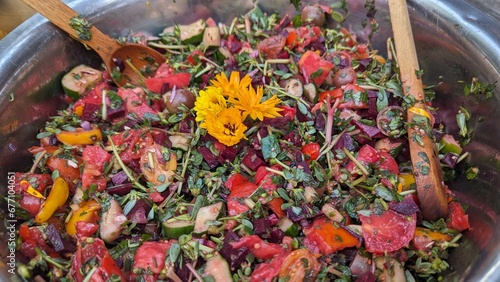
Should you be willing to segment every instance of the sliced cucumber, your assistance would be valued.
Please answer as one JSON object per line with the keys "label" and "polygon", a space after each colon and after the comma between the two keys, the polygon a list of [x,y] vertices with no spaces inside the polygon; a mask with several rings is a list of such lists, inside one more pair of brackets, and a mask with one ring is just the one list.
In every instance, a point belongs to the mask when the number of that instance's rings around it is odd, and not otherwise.
{"label": "sliced cucumber", "polygon": [[208,48],[211,47],[219,47],[221,44],[221,38],[220,31],[218,27],[206,27],[203,34],[203,45]]}
{"label": "sliced cucumber", "polygon": [[194,229],[194,222],[189,220],[168,219],[170,220],[163,221],[162,224],[163,231],[165,236],[169,239],[178,239],[181,235],[190,234]]}
{"label": "sliced cucumber", "polygon": [[196,218],[194,228],[194,233],[197,234],[202,234],[206,232],[207,232],[211,225],[210,223],[211,221],[215,221],[219,217],[222,212],[223,208],[223,202],[219,202],[214,204],[200,208],[196,216]]}
{"label": "sliced cucumber", "polygon": [[382,272],[378,276],[378,281],[397,282],[403,282],[407,281],[404,269],[398,261],[393,258],[389,257],[376,257],[374,260],[376,267]]}
{"label": "sliced cucumber", "polygon": [[295,237],[299,234],[299,230],[296,224],[292,223],[294,222],[292,221],[286,217],[284,217],[280,219],[278,223],[278,228],[280,228],[285,234],[286,235],[291,237]]}
{"label": "sliced cucumber", "polygon": [[440,153],[446,154],[447,153],[454,153],[458,155],[460,155],[462,151],[462,149],[460,145],[455,139],[452,135],[446,134],[440,139],[439,143],[440,145]]}
{"label": "sliced cucumber", "polygon": [[233,281],[231,273],[229,267],[229,265],[225,259],[217,252],[214,256],[207,260],[205,269],[204,270],[204,276],[208,275],[212,276],[213,280],[217,282],[229,282]]}
{"label": "sliced cucumber", "polygon": [[204,31],[206,27],[206,22],[202,19],[199,20],[189,25],[180,25],[179,27],[180,35],[180,39],[182,43],[187,44],[193,44],[201,42],[203,38]]}
{"label": "sliced cucumber", "polygon": [[98,83],[102,81],[102,72],[88,66],[82,64],[74,68],[69,72],[63,76],[62,81],[62,86],[65,93],[70,97],[74,99],[79,99],[81,95],[85,94],[88,90]]}
{"label": "sliced cucumber", "polygon": [[180,149],[184,151],[188,151],[192,137],[185,134],[176,134],[174,133],[173,135],[169,135],[169,139],[172,145],[172,148]]}

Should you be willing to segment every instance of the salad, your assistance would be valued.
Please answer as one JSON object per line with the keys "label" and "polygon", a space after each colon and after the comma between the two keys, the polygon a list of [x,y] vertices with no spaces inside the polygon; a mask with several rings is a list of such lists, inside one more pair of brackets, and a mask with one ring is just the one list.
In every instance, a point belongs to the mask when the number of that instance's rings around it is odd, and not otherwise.
{"label": "salad", "polygon": [[[37,135],[41,145],[29,148],[35,159],[30,172],[16,172],[17,216],[23,221],[19,227],[18,250],[29,260],[18,267],[18,275],[27,280],[80,281],[438,281],[450,267],[446,261],[450,249],[458,246],[462,231],[469,229],[468,215],[448,189],[448,216],[434,222],[422,217],[408,150],[406,111],[415,101],[403,95],[393,46],[389,38],[386,58],[371,48],[370,39],[377,28],[373,7],[367,7],[372,32],[364,43],[341,24],[349,12],[343,0],[330,6],[308,5],[295,15],[266,14],[257,7],[226,25],[207,17],[190,24],[167,27],[159,36],[135,35],[124,39],[148,45],[165,53],[165,64],[136,70],[143,78],[143,84],[118,87],[112,82],[130,62],[116,61],[116,69],[108,70],[78,65],[63,76],[62,82],[68,106],[50,119]],[[431,110],[422,112],[422,117],[430,120],[446,181],[454,178],[457,165],[467,156],[459,142],[435,116],[432,106],[433,91],[430,86],[426,91],[426,102]],[[456,119],[465,123],[466,110]]]}

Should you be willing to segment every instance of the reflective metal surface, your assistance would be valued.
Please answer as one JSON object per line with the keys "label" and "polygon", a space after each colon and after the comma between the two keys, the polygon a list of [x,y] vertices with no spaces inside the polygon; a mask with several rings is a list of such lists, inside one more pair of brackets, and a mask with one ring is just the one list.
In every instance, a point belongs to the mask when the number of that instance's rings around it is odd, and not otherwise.
{"label": "reflective metal surface", "polygon": [[[445,117],[453,121],[460,105],[472,110],[477,125],[473,141],[466,149],[472,152],[471,162],[480,167],[480,179],[468,182],[463,175],[450,186],[462,201],[468,205],[472,230],[466,232],[462,246],[451,253],[449,258],[454,271],[447,274],[446,281],[500,281],[500,226],[498,219],[500,212],[500,142],[500,110],[500,86],[496,91],[495,96],[486,102],[479,103],[472,97],[466,98],[461,94],[463,85],[456,84],[460,79],[469,83],[474,74],[482,81],[499,81],[500,65],[500,18],[495,10],[489,11],[492,16],[487,16],[488,8],[498,5],[496,0],[485,1],[471,0],[415,0],[409,1],[410,11],[421,66],[425,71],[424,80],[426,84],[438,85],[438,106],[447,113]],[[28,170],[32,159],[26,149],[37,143],[35,137],[38,128],[42,126],[49,115],[55,114],[56,110],[64,107],[61,97],[62,92],[59,81],[63,72],[80,63],[99,66],[100,62],[97,56],[37,15],[20,26],[0,42],[0,144],[0,193],[5,194],[7,172]],[[155,34],[171,23],[189,23],[200,17],[212,16],[216,21],[230,22],[234,15],[245,13],[254,5],[253,1],[199,0],[152,0],[148,1],[128,0],[117,1],[103,0],[69,0],[69,5],[85,16],[104,32],[112,36],[122,36],[134,31],[145,31]],[[386,1],[377,1],[378,8],[377,17],[382,30],[375,37],[375,46],[385,53],[385,38],[391,34]],[[367,32],[361,27],[359,18],[365,14],[364,0],[348,0],[353,15],[348,22],[353,30],[357,30],[358,38],[366,38]],[[260,6],[266,10],[277,10],[291,13],[293,9],[288,0],[276,1],[261,1]],[[10,276],[4,272],[1,281],[10,281]],[[4,258],[5,249],[2,245],[0,253]],[[473,4],[486,11],[476,9]],[[479,116],[485,117],[480,123]]]}

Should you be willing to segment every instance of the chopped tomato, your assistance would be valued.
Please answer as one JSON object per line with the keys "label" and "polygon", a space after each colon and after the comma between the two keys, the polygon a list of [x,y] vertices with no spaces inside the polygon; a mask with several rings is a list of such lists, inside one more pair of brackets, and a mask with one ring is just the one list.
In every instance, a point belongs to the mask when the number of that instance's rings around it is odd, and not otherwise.
{"label": "chopped tomato", "polygon": [[84,161],[84,167],[82,175],[82,189],[84,190],[93,184],[97,185],[98,191],[102,191],[106,188],[107,184],[107,180],[103,174],[105,164],[109,162],[111,156],[108,152],[103,149],[98,145],[94,145],[92,146],[86,146],[82,153],[82,157]]}
{"label": "chopped tomato", "polygon": [[175,74],[165,75],[161,77],[146,78],[145,83],[147,88],[152,92],[162,94],[162,90],[165,90],[163,85],[167,85],[166,90],[172,89],[174,86],[178,88],[184,88],[188,86],[191,79],[191,74],[187,73],[177,73]]}
{"label": "chopped tomato", "polygon": [[[74,255],[69,275],[75,281],[84,281],[85,278],[90,278],[89,281],[103,282],[110,280],[111,276],[124,280],[123,273],[109,253],[103,241],[97,238],[87,238],[85,239],[78,240],[77,246],[77,250]],[[86,277],[89,271],[93,271],[90,277]],[[90,264],[95,266],[95,271],[93,267],[88,267]]]}
{"label": "chopped tomato", "polygon": [[281,198],[274,198],[268,202],[267,203],[267,204],[273,213],[274,212],[278,218],[281,218],[285,216],[285,213],[283,209],[282,208],[283,203],[284,205],[284,200]]}
{"label": "chopped tomato", "polygon": [[373,213],[369,216],[359,215],[360,220],[362,224],[362,231],[366,250],[373,253],[380,253],[397,251],[407,245],[414,236],[416,225],[416,215],[415,213],[409,216],[406,216],[390,210],[388,210],[379,215]]}
{"label": "chopped tomato", "polygon": [[380,156],[380,158],[376,165],[376,167],[380,170],[384,171],[388,171],[393,174],[399,174],[399,168],[397,163],[395,160],[387,151],[383,150],[379,150],[378,153]]}
{"label": "chopped tomato", "polygon": [[286,46],[290,49],[298,48],[297,49],[298,52],[303,52],[305,48],[312,42],[318,39],[321,34],[320,28],[316,26],[302,26],[294,30],[290,30],[290,31],[286,39]]}
{"label": "chopped tomato", "polygon": [[252,273],[250,278],[250,282],[272,282],[275,277],[279,275],[280,268],[288,254],[288,252],[286,251],[277,255],[268,262],[258,264],[254,271]]}
{"label": "chopped tomato", "polygon": [[173,74],[175,70],[175,69],[166,63],[164,63],[160,65],[156,71],[154,77],[158,78],[161,77],[165,77]]}
{"label": "chopped tomato", "polygon": [[124,144],[127,148],[120,152],[120,157],[125,164],[129,164],[134,160],[139,160],[144,153],[147,148],[153,144],[153,139],[150,133],[143,129],[132,129],[113,135],[110,137],[115,145],[116,146],[120,146]]}
{"label": "chopped tomato", "polygon": [[244,203],[244,199],[248,198],[258,187],[256,184],[247,181],[241,184],[236,185],[232,188],[227,200],[228,213],[230,217],[231,216],[237,215],[245,212],[251,209]]}
{"label": "chopped tomato", "polygon": [[308,82],[313,82],[316,86],[320,86],[326,79],[327,76],[334,66],[333,64],[324,59],[319,55],[315,52],[311,51],[306,51],[301,57],[298,63],[298,67],[302,74]]}
{"label": "chopped tomato", "polygon": [[325,220],[323,222],[313,227],[303,240],[304,244],[312,253],[328,255],[340,250],[350,247],[360,246],[360,242],[357,237],[353,235],[339,224]]}
{"label": "chopped tomato", "polygon": [[83,238],[90,237],[96,233],[99,228],[99,225],[95,222],[94,222],[79,221],[75,223],[76,229],[76,234],[77,238]]}
{"label": "chopped tomato", "polygon": [[286,281],[291,282],[314,281],[321,268],[321,265],[318,261],[315,255],[314,255],[307,249],[298,249],[289,253],[284,260],[280,268],[279,274],[280,280],[287,277]]}
{"label": "chopped tomato", "polygon": [[463,231],[470,228],[470,226],[468,216],[462,206],[457,202],[452,202],[448,204],[449,213],[448,211],[447,226],[450,228],[454,229],[458,231]]}
{"label": "chopped tomato", "polygon": [[82,158],[74,156],[75,161],[64,158],[57,156],[52,156],[47,159],[46,164],[51,171],[57,170],[62,178],[67,182],[70,187],[75,187],[75,183],[80,177],[80,171],[79,167],[82,163]]}
{"label": "chopped tomato", "polygon": [[[269,191],[273,191],[277,189],[277,184],[273,183],[273,179],[277,176],[273,172],[266,170],[266,166],[262,166],[257,169],[254,180],[255,184],[264,189]],[[275,170],[280,170],[280,166],[275,165],[275,166],[270,167]]]}
{"label": "chopped tomato", "polygon": [[149,242],[145,242],[138,248],[134,257],[133,269],[141,269],[146,271],[150,271],[154,274],[159,274],[163,269],[165,265],[165,259],[169,249],[171,245],[168,241],[155,242],[151,242],[147,241]]}
{"label": "chopped tomato", "polygon": [[284,247],[279,244],[271,243],[266,242],[256,235],[250,235],[242,237],[238,240],[230,243],[233,248],[238,249],[242,247],[247,247],[253,255],[257,258],[265,260],[273,258],[276,255],[281,253],[285,251]]}
{"label": "chopped tomato", "polygon": [[[358,154],[355,159],[364,166],[372,166],[376,164],[380,159],[380,155],[378,151],[370,145],[367,144],[365,145],[359,149]],[[346,169],[352,173],[353,174],[357,174],[359,170],[354,162],[350,161],[346,167]]]}
{"label": "chopped tomato", "polygon": [[232,190],[235,186],[248,182],[248,179],[241,174],[240,173],[236,173],[227,178],[224,184],[227,189]]}
{"label": "chopped tomato", "polygon": [[320,93],[319,97],[318,102],[325,102],[327,99],[327,97],[330,97],[330,102],[333,102],[335,99],[344,97],[343,96],[343,91],[341,88],[338,88]]}
{"label": "chopped tomato", "polygon": [[130,114],[135,114],[138,118],[143,119],[147,119],[149,115],[156,116],[157,114],[147,103],[140,95],[135,91],[143,91],[139,90],[134,91],[134,89],[124,88],[118,88],[118,95],[124,100],[126,112]]}
{"label": "chopped tomato", "polygon": [[319,156],[321,147],[318,143],[314,142],[312,142],[304,145],[301,149],[302,154],[304,154],[306,158],[306,160],[316,160]]}
{"label": "chopped tomato", "polygon": [[203,53],[200,49],[197,49],[193,51],[188,55],[186,59],[187,62],[192,65],[197,65],[200,61],[200,60],[199,56],[203,55]]}
{"label": "chopped tomato", "polygon": [[343,91],[343,98],[341,102],[338,107],[341,109],[345,108],[352,109],[368,109],[368,96],[367,91],[363,88],[355,84],[346,84],[341,88]]}
{"label": "chopped tomato", "polygon": [[287,106],[277,106],[281,109],[282,109],[281,115],[284,117],[288,118],[293,121],[296,115],[297,110],[295,108]]}
{"label": "chopped tomato", "polygon": [[280,35],[275,35],[260,41],[257,46],[259,53],[264,54],[267,58],[272,59],[277,58],[283,49],[286,43],[286,39],[284,36]]}
{"label": "chopped tomato", "polygon": [[33,258],[33,257],[37,256],[35,248],[39,248],[44,251],[48,254],[51,254],[55,252],[52,247],[49,246],[45,240],[43,234],[38,227],[30,227],[26,224],[22,224],[19,228],[19,235],[22,242],[19,249],[22,254],[29,258]]}
{"label": "chopped tomato", "polygon": [[16,193],[21,195],[21,198],[19,202],[20,206],[24,209],[33,217],[38,213],[42,205],[43,199],[34,196],[27,192],[30,185],[35,190],[43,195],[45,190],[47,186],[52,184],[52,177],[48,174],[36,174],[28,173],[24,174],[20,173],[16,173],[15,179],[16,179],[14,190]]}

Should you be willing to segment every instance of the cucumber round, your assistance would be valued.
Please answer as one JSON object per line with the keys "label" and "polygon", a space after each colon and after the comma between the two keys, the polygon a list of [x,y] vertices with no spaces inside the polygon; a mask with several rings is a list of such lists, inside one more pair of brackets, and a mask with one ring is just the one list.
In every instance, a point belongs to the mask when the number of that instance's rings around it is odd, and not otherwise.
{"label": "cucumber round", "polygon": [[170,220],[163,221],[162,224],[163,231],[166,238],[171,239],[177,239],[182,235],[190,234],[194,229],[194,223],[195,222],[186,220],[168,219]]}
{"label": "cucumber round", "polygon": [[88,66],[82,64],[74,68],[69,72],[63,76],[62,81],[62,86],[65,93],[70,97],[74,99],[79,99],[81,95],[85,94],[88,90],[98,83],[102,81],[102,72]]}

